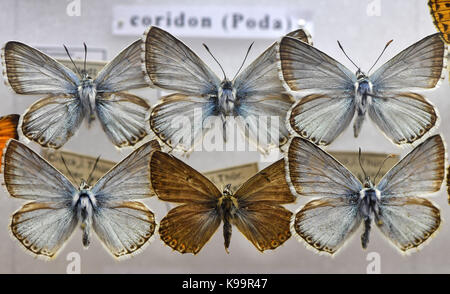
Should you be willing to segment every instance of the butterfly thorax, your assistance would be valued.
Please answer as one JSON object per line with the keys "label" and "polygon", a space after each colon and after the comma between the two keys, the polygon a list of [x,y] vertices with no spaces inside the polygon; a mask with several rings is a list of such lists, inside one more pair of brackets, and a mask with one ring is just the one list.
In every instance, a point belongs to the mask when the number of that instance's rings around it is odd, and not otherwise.
{"label": "butterfly thorax", "polygon": [[90,243],[90,230],[92,223],[92,219],[94,210],[96,206],[96,202],[95,195],[91,191],[91,187],[83,181],[80,186],[79,191],[73,199],[73,206],[77,213],[78,219],[81,223],[80,227],[83,231],[82,243],[84,247],[88,247]]}
{"label": "butterfly thorax", "polygon": [[369,79],[367,75],[362,72],[359,69],[356,73],[357,78],[357,82],[355,84],[355,103],[357,116],[354,123],[354,137],[358,137],[360,131],[368,108],[369,99],[372,92],[372,84]]}
{"label": "butterfly thorax", "polygon": [[231,222],[235,215],[238,209],[238,202],[236,198],[232,194],[230,189],[230,185],[227,185],[224,189],[222,196],[219,198],[217,206],[219,214],[224,222],[223,228],[224,242],[225,249],[228,254],[228,248],[231,240],[232,230]]}
{"label": "butterfly thorax", "polygon": [[89,123],[95,119],[96,99],[97,92],[95,84],[93,79],[88,75],[84,74],[78,87],[78,94],[80,98],[84,112],[88,112]]}
{"label": "butterfly thorax", "polygon": [[361,237],[362,248],[366,248],[369,242],[369,238],[372,220],[378,218],[380,212],[379,207],[380,198],[381,194],[379,190],[375,187],[371,181],[366,181],[364,187],[360,192],[360,200],[359,211],[362,218],[364,222],[364,231]]}
{"label": "butterfly thorax", "polygon": [[226,79],[224,79],[220,85],[219,89],[218,90],[218,103],[221,114],[225,116],[229,116],[234,114],[234,110],[236,98],[236,91],[233,86],[232,82]]}

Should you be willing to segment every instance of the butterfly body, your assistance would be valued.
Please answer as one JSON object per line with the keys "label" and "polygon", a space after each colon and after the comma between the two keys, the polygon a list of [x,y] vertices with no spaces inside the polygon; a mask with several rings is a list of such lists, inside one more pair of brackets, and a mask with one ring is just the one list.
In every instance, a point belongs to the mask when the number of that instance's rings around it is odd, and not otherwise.
{"label": "butterfly body", "polygon": [[360,199],[357,201],[361,202],[358,204],[360,216],[364,222],[364,230],[361,236],[361,244],[364,249],[366,249],[369,242],[369,238],[371,226],[371,224],[375,217],[376,220],[380,219],[380,211],[379,207],[381,199],[381,193],[373,184],[370,179],[366,179],[365,188],[360,191]]}
{"label": "butterfly body", "polygon": [[88,122],[88,126],[95,118],[97,91],[96,86],[93,79],[88,75],[84,74],[78,86],[77,85],[78,96],[81,102],[84,114],[88,114],[89,119]]}
{"label": "butterfly body", "polygon": [[232,224],[233,220],[236,216],[236,212],[238,211],[239,207],[238,201],[233,195],[230,189],[230,185],[227,185],[223,192],[223,196],[219,198],[217,207],[219,215],[221,216],[223,223],[223,227],[224,243],[226,252],[228,253],[228,248],[230,244],[232,232]]}

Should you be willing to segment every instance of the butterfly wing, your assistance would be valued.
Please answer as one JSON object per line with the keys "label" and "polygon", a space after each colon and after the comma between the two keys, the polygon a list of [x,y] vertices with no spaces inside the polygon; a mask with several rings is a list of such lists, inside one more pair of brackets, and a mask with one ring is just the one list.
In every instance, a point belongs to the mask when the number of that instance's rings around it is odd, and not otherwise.
{"label": "butterfly wing", "polygon": [[450,43],[450,0],[429,0],[428,5],[436,27],[442,34],[443,39],[448,43]]}
{"label": "butterfly wing", "polygon": [[283,37],[280,43],[279,53],[280,55],[280,68],[282,77],[286,84],[286,89],[294,91],[331,92],[343,92],[354,95],[354,84],[356,81],[356,76],[344,66],[326,54],[306,43],[291,37]]}
{"label": "butterfly wing", "polygon": [[352,198],[357,195],[359,198],[359,193],[362,189],[362,185],[358,179],[340,163],[330,155],[312,143],[304,139],[294,136],[288,148],[288,155],[286,158],[286,177],[291,190],[293,194],[298,196],[321,197],[348,197]]}
{"label": "butterfly wing", "polygon": [[125,91],[131,89],[141,88],[149,85],[145,79],[145,76],[142,70],[141,59],[141,54],[143,43],[141,39],[134,42],[122,51],[109,63],[100,71],[95,80],[96,88],[99,93],[107,93]]}
{"label": "butterfly wing", "polygon": [[57,149],[64,145],[75,133],[81,124],[85,115],[81,105],[81,101],[77,96],[69,95],[60,95],[56,96],[52,96],[39,100],[30,107],[23,116],[21,124],[21,129],[24,135],[29,139],[38,143],[42,146]]}
{"label": "butterfly wing", "polygon": [[341,93],[343,96],[324,94],[312,94],[304,97],[292,106],[288,113],[288,123],[291,129],[301,136],[319,145],[327,145],[334,141],[348,126],[352,120],[355,112],[356,105],[353,96],[349,97],[346,93]]}
{"label": "butterfly wing", "polygon": [[120,148],[124,147],[133,146],[145,137],[147,136],[146,125],[146,117],[150,107],[145,100],[137,96],[123,92],[118,92],[114,93],[106,93],[98,94],[96,98],[96,109],[97,115],[101,123],[103,129],[115,146]]}
{"label": "butterfly wing", "polygon": [[149,167],[151,151],[160,150],[159,145],[155,139],[142,145],[131,153],[101,178],[97,182],[91,190],[100,206],[109,202],[141,199],[153,196],[154,194],[151,189],[150,184],[150,165]]}
{"label": "butterfly wing", "polygon": [[381,199],[379,207],[379,213],[376,219],[377,225],[386,237],[396,246],[403,251],[417,247],[429,238],[438,228],[441,221],[439,209],[433,205],[430,201],[420,197],[440,190],[445,174],[445,147],[440,135],[434,135],[416,147],[387,173],[381,180],[377,186],[381,193]]}
{"label": "butterfly wing", "polygon": [[375,219],[377,226],[386,237],[391,242],[402,251],[406,251],[419,246],[433,235],[439,227],[441,222],[440,211],[434,204],[425,198],[404,196],[402,197],[391,197],[388,199],[382,200],[379,206],[379,214]]}
{"label": "butterfly wing", "polygon": [[301,196],[322,197],[308,203],[295,214],[292,224],[293,232],[317,250],[327,252],[331,254],[335,253],[361,224],[361,217],[359,211],[359,193],[362,189],[361,183],[349,171],[330,155],[312,143],[299,137],[294,137],[291,141],[286,159],[286,176],[292,192]]}
{"label": "butterfly wing", "polygon": [[92,222],[93,228],[99,238],[107,249],[112,253],[114,257],[118,258],[137,253],[149,240],[154,233],[156,226],[154,214],[142,203],[137,201],[124,201],[109,203],[96,209],[93,215]]}
{"label": "butterfly wing", "polygon": [[313,44],[312,37],[310,33],[305,29],[298,29],[286,34],[286,36],[298,39],[312,46]]}
{"label": "butterfly wing", "polygon": [[292,222],[293,231],[303,240],[317,250],[331,254],[336,253],[359,227],[362,220],[355,197],[326,197],[314,200],[309,202],[300,209],[295,215]]}
{"label": "butterfly wing", "polygon": [[232,222],[251,243],[261,252],[268,249],[274,249],[283,244],[291,236],[290,229],[290,220],[292,216],[291,212],[280,205],[295,202],[295,198],[290,191],[286,181],[284,165],[284,160],[280,159],[251,178],[238,189],[234,195],[238,203],[238,209],[233,217]]}
{"label": "butterfly wing", "polygon": [[308,95],[296,103],[288,113],[290,127],[301,136],[321,145],[328,145],[348,127],[354,115],[355,109],[355,94],[354,85],[356,81],[356,76],[341,64],[326,54],[304,42],[285,36],[280,42],[280,69],[286,88],[295,91],[305,91],[313,94]]}
{"label": "butterfly wing", "polygon": [[80,81],[75,73],[54,59],[38,50],[19,42],[11,41],[6,43],[2,51],[2,59],[5,77],[12,89],[19,94],[73,94],[77,93],[77,88]]}
{"label": "butterfly wing", "polygon": [[[238,124],[246,137],[257,145],[263,152],[267,153],[271,149],[286,144],[289,133],[285,126],[286,114],[294,101],[292,97],[284,93],[285,91],[279,79],[277,65],[277,53],[278,43],[275,43],[265,51],[241,73],[233,80],[233,86],[236,90],[235,116],[240,116],[244,120],[238,120]],[[262,121],[261,118],[268,119],[276,118],[278,125],[270,127],[266,121]]]}
{"label": "butterfly wing", "polygon": [[190,96],[182,94],[174,94],[163,97],[161,102],[153,107],[149,121],[151,129],[162,141],[173,149],[178,149],[187,152],[191,151],[199,140],[204,136],[208,129],[204,127],[204,123],[207,118],[218,114],[217,106],[214,99],[207,99],[196,96]]}
{"label": "butterfly wing", "polygon": [[0,163],[2,160],[2,153],[6,144],[9,140],[10,139],[18,139],[18,134],[17,129],[20,116],[16,114],[10,114],[12,115],[8,115],[0,117]]}
{"label": "butterfly wing", "polygon": [[35,201],[26,204],[12,216],[11,229],[13,234],[23,246],[33,254],[50,257],[54,256],[73,232],[78,222],[78,218],[71,208],[73,195],[78,191],[69,180],[35,152],[16,140],[12,139],[8,142],[4,156],[3,167],[4,181],[7,189],[12,197],[31,200]]}
{"label": "butterfly wing", "polygon": [[133,200],[146,198],[154,195],[150,187],[150,167],[149,165],[150,153],[155,150],[159,150],[159,144],[155,141],[151,141],[146,143],[134,151],[114,167],[95,184],[91,191],[95,196],[97,203],[93,215],[92,221],[93,228],[97,235],[104,245],[115,257],[119,258],[130,254],[137,253],[147,242],[154,233],[156,226],[154,215],[143,203]]}
{"label": "butterfly wing", "polygon": [[151,179],[151,185],[153,190],[161,200],[183,204],[172,209],[162,220],[160,224],[159,233],[162,241],[169,246],[181,253],[190,253],[197,254],[211,237],[220,225],[221,218],[216,208],[218,199],[221,195],[220,191],[205,177],[195,170],[181,161],[170,155],[159,151],[152,152],[150,161]]}
{"label": "butterfly wing", "polygon": [[376,187],[381,191],[383,198],[409,196],[419,197],[425,194],[433,193],[439,191],[443,182],[445,173],[445,159],[446,153],[443,141],[440,135],[434,135],[426,140],[415,148],[391,169],[380,181]]}
{"label": "butterfly wing", "polygon": [[430,103],[421,95],[413,93],[398,93],[388,97],[373,97],[368,112],[370,117],[385,135],[389,138],[396,144],[412,143],[420,138],[436,125],[437,119],[437,114],[432,104]]}
{"label": "butterfly wing", "polygon": [[[440,79],[442,78],[446,55],[447,50],[445,44],[438,33],[426,37],[405,49],[383,65],[369,77],[373,85],[373,91],[380,96],[385,96],[384,93],[395,91],[400,91],[413,88],[426,89],[434,88]],[[385,94],[389,97],[391,95]]]}
{"label": "butterfly wing", "polygon": [[145,49],[144,60],[146,73],[153,84],[163,89],[172,90],[188,95],[200,96],[217,95],[218,88],[220,84],[220,80],[211,70],[195,53],[179,40],[167,32],[157,27],[152,26],[144,35]]}

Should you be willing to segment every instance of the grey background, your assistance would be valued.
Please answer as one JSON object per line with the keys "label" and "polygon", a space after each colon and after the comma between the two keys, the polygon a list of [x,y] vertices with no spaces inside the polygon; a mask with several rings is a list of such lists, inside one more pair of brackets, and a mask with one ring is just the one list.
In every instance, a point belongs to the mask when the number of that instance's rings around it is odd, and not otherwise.
{"label": "grey background", "polygon": [[[160,242],[158,234],[142,253],[124,261],[117,262],[102,247],[96,238],[88,250],[83,250],[79,230],[54,260],[47,262],[34,258],[25,252],[17,242],[10,237],[8,227],[10,215],[25,202],[9,197],[2,188],[0,194],[0,273],[65,273],[69,262],[65,259],[70,252],[78,252],[81,257],[81,273],[366,273],[368,252],[380,253],[381,273],[450,273],[448,249],[450,242],[450,209],[447,203],[445,188],[433,195],[432,200],[441,208],[443,222],[440,230],[430,244],[406,257],[402,255],[386,241],[377,229],[373,230],[369,247],[366,251],[361,249],[358,232],[335,258],[316,254],[292,238],[274,252],[259,253],[235,228],[231,244],[229,256],[224,252],[222,232],[218,231],[197,256],[178,254]],[[344,45],[347,52],[362,69],[368,70],[388,40],[395,40],[381,60],[380,65],[406,47],[435,31],[425,0],[381,1],[381,16],[368,16],[366,11],[369,0],[309,1],[279,0],[275,2],[259,0],[251,1],[227,0],[228,5],[286,6],[293,9],[310,11],[314,27],[314,45],[354,70],[335,43],[338,38]],[[80,47],[84,41],[92,48],[106,48],[108,60],[137,38],[113,36],[111,32],[113,5],[126,3],[118,0],[111,1],[103,0],[89,1],[81,0],[81,16],[69,17],[66,13],[66,7],[71,1],[2,0],[0,6],[0,44],[10,40],[18,40],[34,46],[59,46]],[[239,66],[248,44],[254,40],[212,39],[182,39],[220,75],[219,69],[200,45],[206,41],[227,72],[234,73]],[[358,139],[354,139],[350,127],[329,149],[356,151],[359,146],[365,151],[380,152],[407,153],[409,147],[398,149],[380,133],[371,122],[367,120]],[[77,136],[70,140],[64,148],[71,151],[97,156],[101,154],[103,158],[118,161],[128,152],[118,152],[109,142],[97,124],[92,130],[80,129]],[[201,172],[258,161],[261,157],[255,152],[195,152],[186,161]],[[448,114],[450,110],[450,93],[448,76],[439,88],[425,93],[426,97],[433,102],[442,116],[439,130],[446,138],[450,138],[450,129],[448,125]],[[1,83],[0,88],[0,115],[12,113],[23,113],[28,106],[39,98],[34,96],[18,96]],[[135,0],[125,4],[192,5],[221,5],[225,2],[216,0],[178,1],[174,0],[156,1],[141,1]],[[167,211],[167,205],[154,199],[144,201],[156,214],[159,221]],[[256,40],[248,61],[257,57],[273,40]],[[156,101],[156,92],[150,88],[133,92],[148,98],[153,105]],[[310,199],[299,199],[297,203],[288,207],[295,210]],[[36,150],[40,149],[34,144],[30,144]]]}

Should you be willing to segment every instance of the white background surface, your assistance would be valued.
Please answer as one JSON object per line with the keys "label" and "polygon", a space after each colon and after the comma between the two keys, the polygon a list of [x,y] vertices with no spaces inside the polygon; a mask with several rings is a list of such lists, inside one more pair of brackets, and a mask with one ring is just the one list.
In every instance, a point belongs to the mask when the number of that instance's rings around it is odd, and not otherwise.
{"label": "white background surface", "polygon": [[[197,256],[179,254],[163,244],[157,234],[152,242],[142,253],[124,261],[116,262],[95,237],[89,249],[83,251],[79,229],[54,261],[46,262],[34,258],[25,252],[17,242],[10,237],[8,226],[11,214],[25,202],[9,197],[2,188],[0,194],[0,273],[65,273],[69,262],[65,259],[70,252],[78,252],[81,256],[81,273],[366,273],[366,268],[369,263],[366,259],[368,252],[378,252],[381,256],[381,273],[450,273],[450,261],[448,250],[450,243],[450,210],[444,188],[433,196],[433,201],[440,207],[443,220],[440,230],[430,244],[409,256],[403,256],[385,240],[376,227],[372,230],[371,241],[367,250],[361,250],[359,231],[335,258],[314,253],[292,238],[274,252],[260,253],[234,228],[229,255],[224,252],[222,232],[218,231]],[[337,39],[341,41],[347,52],[363,70],[368,70],[388,40],[395,39],[378,65],[386,61],[404,48],[435,31],[425,0],[380,1],[380,16],[367,16],[368,0],[326,1],[322,0],[306,1],[285,0],[271,1],[245,1],[245,5],[262,7],[283,6],[310,11],[314,28],[314,45],[354,70],[335,43]],[[81,0],[81,16],[68,16],[65,10],[70,1],[2,0],[0,6],[0,44],[10,40],[18,40],[33,46],[56,46],[81,47],[83,42],[94,48],[106,48],[108,60],[137,38],[112,35],[112,7],[125,1],[93,1]],[[219,70],[202,46],[202,42],[207,43],[230,77],[237,70],[248,46],[252,40],[214,39],[183,39],[194,51],[221,76]],[[410,148],[399,149],[384,137],[370,121],[366,121],[358,139],[353,138],[351,127],[331,145],[330,149],[356,151],[359,146],[365,151],[400,153],[404,155]],[[64,149],[117,161],[125,155],[118,152],[109,142],[98,125],[90,130],[83,128],[65,145]],[[256,161],[260,158],[257,152],[196,152],[186,161],[200,171],[212,170]],[[439,130],[446,138],[450,138],[448,119],[450,111],[450,90],[447,76],[439,88],[425,93],[426,97],[433,102],[442,116]],[[0,88],[0,115],[12,113],[23,113],[28,106],[41,97],[16,95],[1,83]],[[219,10],[224,1],[182,1],[167,0],[163,1],[126,1],[131,4],[192,5],[215,4]],[[156,214],[158,221],[167,213],[166,203],[151,199],[144,201]],[[248,60],[253,60],[274,41],[257,39]],[[133,91],[148,99],[153,105],[156,101],[156,91],[149,89]],[[289,208],[295,210],[310,199],[301,199]],[[244,1],[228,0],[229,5],[240,5]],[[36,150],[40,149],[34,144],[30,144]]]}

